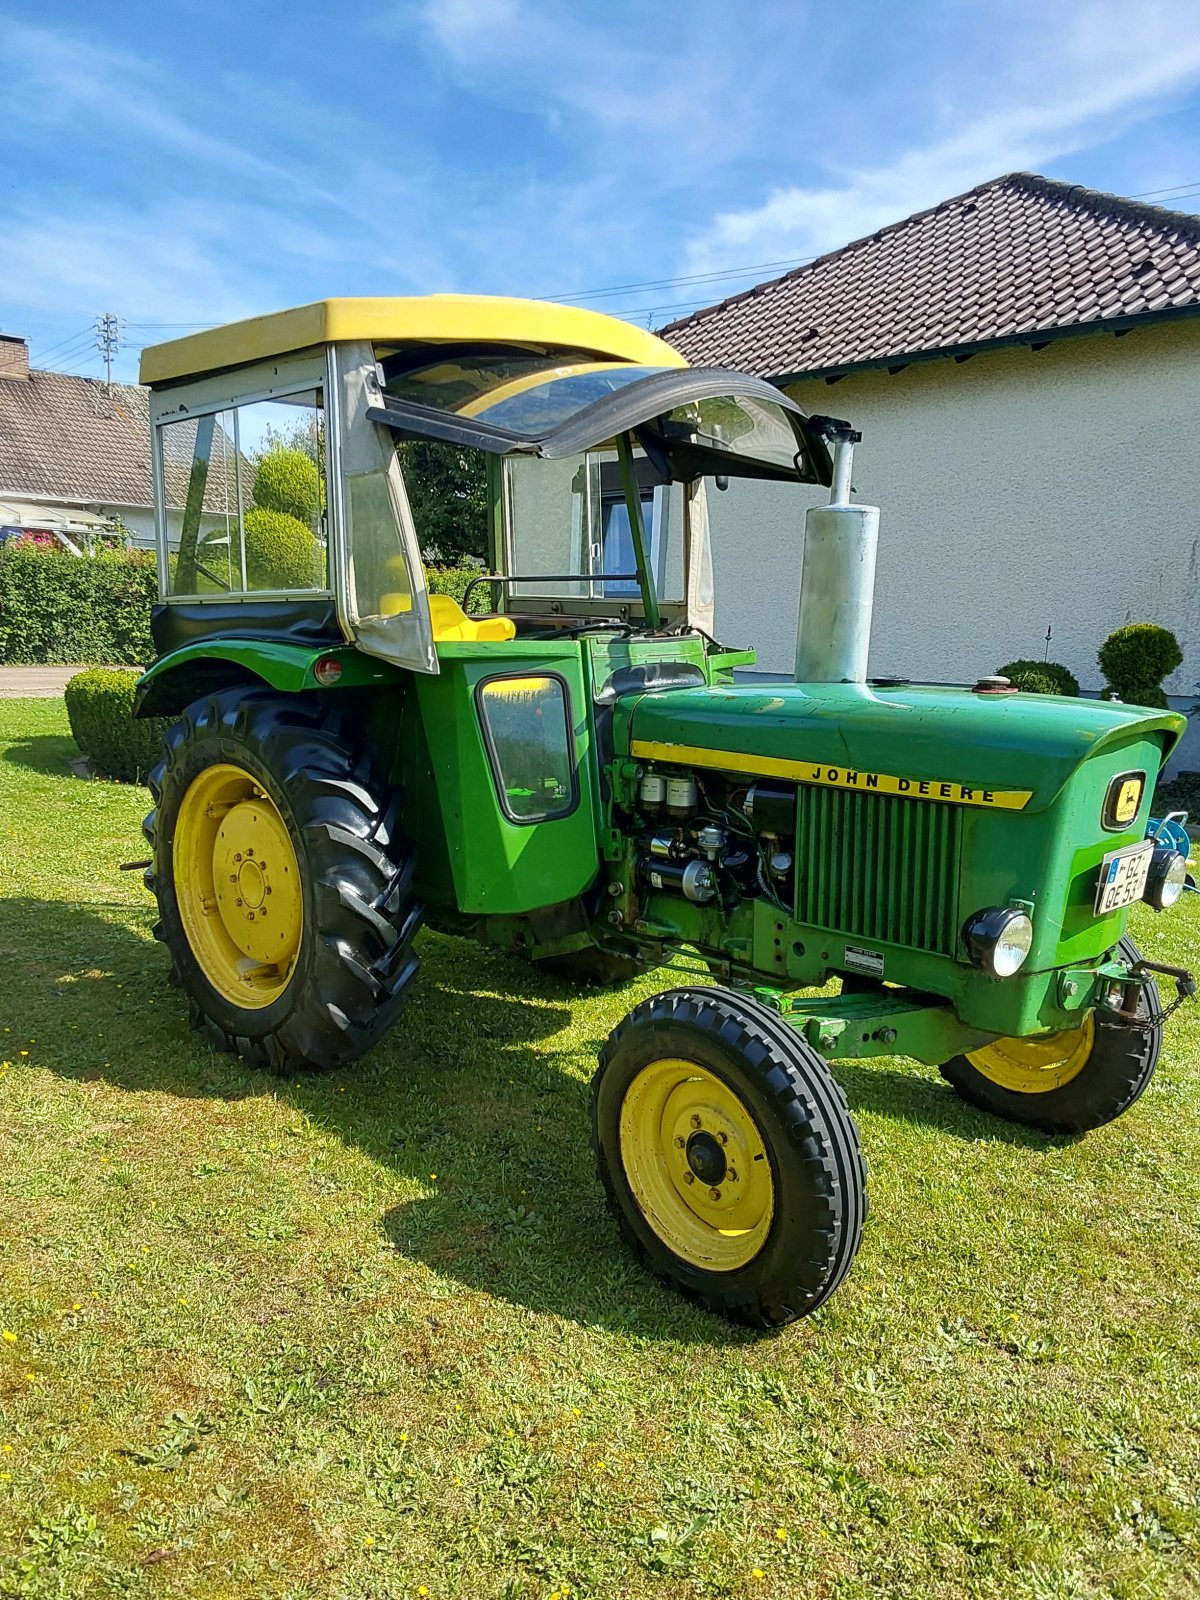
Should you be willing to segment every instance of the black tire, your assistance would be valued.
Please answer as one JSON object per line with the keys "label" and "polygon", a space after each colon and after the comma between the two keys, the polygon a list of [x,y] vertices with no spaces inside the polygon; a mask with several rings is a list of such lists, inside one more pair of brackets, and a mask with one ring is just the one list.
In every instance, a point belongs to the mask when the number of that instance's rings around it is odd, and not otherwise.
{"label": "black tire", "polygon": [[[281,1073],[342,1066],[361,1056],[390,1028],[402,1008],[419,963],[411,945],[422,914],[411,888],[414,861],[397,834],[398,794],[374,776],[365,757],[354,750],[341,713],[323,706],[315,696],[280,696],[268,690],[234,688],[194,702],[165,735],[165,758],[148,779],[155,804],[143,827],[154,856],[145,881],[158,900],[160,920],[154,931],[173,956],[172,980],[188,995],[191,1024],[220,1049],[237,1052],[252,1065]],[[295,964],[285,988],[264,1009],[238,1007],[212,986],[193,950],[181,918],[173,869],[173,846],[180,805],[190,783],[210,766],[229,763],[248,772],[282,816],[299,868],[303,923]]]}
{"label": "black tire", "polygon": [[642,975],[654,965],[640,962],[634,957],[595,948],[590,948],[535,960],[532,964],[539,970],[547,972],[581,987],[594,988],[612,987],[625,984]]}
{"label": "black tire", "polygon": [[[857,1130],[844,1096],[823,1059],[775,1013],[746,996],[718,988],[681,988],[662,993],[636,1007],[614,1030],[601,1053],[592,1091],[593,1139],[600,1179],[621,1233],[643,1264],[670,1286],[710,1310],[757,1328],[778,1328],[817,1309],[845,1278],[859,1246],[867,1207],[866,1176]],[[774,1204],[753,1256],[729,1269],[701,1265],[679,1253],[650,1218],[635,1192],[622,1143],[622,1111],[631,1089],[647,1068],[673,1060],[695,1064],[732,1094],[760,1139],[763,1151],[750,1159],[768,1159]],[[678,1141],[667,1139],[665,1114],[656,1135],[664,1150]],[[682,1161],[692,1160],[690,1137]],[[713,1180],[720,1186],[733,1168]],[[672,1179],[678,1196],[686,1192]]]}
{"label": "black tire", "polygon": [[[1156,983],[1149,978],[1140,991],[1137,1008],[1145,1026],[1124,1025],[1095,1012],[1095,1041],[1085,1066],[1061,1086],[1042,1092],[1018,1092],[992,1081],[965,1055],[958,1055],[940,1066],[941,1073],[961,1097],[973,1106],[1008,1120],[1054,1134],[1075,1135],[1112,1121],[1129,1109],[1149,1085],[1159,1058],[1162,1041],[1162,1006]],[[1133,940],[1122,937],[1117,948],[1119,959],[1131,965],[1140,958]]]}

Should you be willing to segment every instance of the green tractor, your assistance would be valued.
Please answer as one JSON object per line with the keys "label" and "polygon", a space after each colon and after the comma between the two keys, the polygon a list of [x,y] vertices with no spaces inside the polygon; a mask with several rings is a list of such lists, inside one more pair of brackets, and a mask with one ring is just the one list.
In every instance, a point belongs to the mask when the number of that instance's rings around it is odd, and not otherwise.
{"label": "green tractor", "polygon": [[[162,602],[152,618],[158,657],[140,683],[140,714],[174,718],[152,786],[150,890],[192,1021],[217,1046],[281,1074],[353,1062],[398,1019],[419,964],[413,937],[423,919],[590,983],[616,983],[686,953],[718,983],[670,988],[633,1008],[602,1048],[592,1098],[598,1172],[621,1231],[649,1269],[708,1308],[759,1326],[780,1326],[819,1307],[846,1275],[860,1242],[867,1197],[857,1131],[829,1062],[901,1054],[935,1066],[972,1106],[1054,1133],[1077,1133],[1118,1117],[1143,1091],[1158,1060],[1164,1015],[1153,972],[1191,992],[1190,975],[1146,963],[1124,933],[1135,900],[1167,908],[1185,881],[1182,855],[1145,838],[1153,783],[1184,719],[1114,703],[1017,694],[1000,678],[956,690],[866,677],[878,512],[850,501],[852,431],[751,376],[688,366],[657,337],[592,312],[519,300],[442,296],[326,301],[148,348]],[[796,682],[734,682],[754,654],[715,642],[707,494],[742,478],[830,488],[830,503],[809,506],[804,536]],[[428,591],[421,550],[469,509],[487,522],[491,561],[460,602]]]}

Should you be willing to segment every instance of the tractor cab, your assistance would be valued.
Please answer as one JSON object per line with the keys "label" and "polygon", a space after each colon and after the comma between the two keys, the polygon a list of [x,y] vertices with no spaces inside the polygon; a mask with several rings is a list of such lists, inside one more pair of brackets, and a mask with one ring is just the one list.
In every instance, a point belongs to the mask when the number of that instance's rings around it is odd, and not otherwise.
{"label": "tractor cab", "polygon": [[[162,607],[155,619],[155,640],[163,652],[220,629],[228,635],[350,646],[418,674],[442,670],[441,645],[564,637],[607,626],[627,634],[694,630],[711,636],[714,614],[704,479],[744,476],[828,483],[831,460],[823,436],[789,399],[761,380],[719,370],[689,370],[671,348],[649,334],[594,313],[528,302],[442,296],[422,300],[328,301],[147,350],[142,377],[151,385]],[[489,564],[464,599],[429,593],[423,555],[436,550],[447,495],[484,522]]]}

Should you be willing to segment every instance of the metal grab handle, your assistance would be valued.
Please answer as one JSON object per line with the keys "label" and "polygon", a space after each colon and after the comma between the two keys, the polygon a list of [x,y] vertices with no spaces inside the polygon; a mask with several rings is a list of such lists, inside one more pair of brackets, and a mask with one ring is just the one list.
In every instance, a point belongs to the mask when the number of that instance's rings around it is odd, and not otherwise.
{"label": "metal grab handle", "polygon": [[470,580],[464,591],[462,605],[464,612],[468,611],[471,594],[478,584],[508,584],[526,582],[583,582],[638,581],[638,574],[634,573],[605,573],[593,574],[583,573],[561,574],[517,575],[484,574]]}

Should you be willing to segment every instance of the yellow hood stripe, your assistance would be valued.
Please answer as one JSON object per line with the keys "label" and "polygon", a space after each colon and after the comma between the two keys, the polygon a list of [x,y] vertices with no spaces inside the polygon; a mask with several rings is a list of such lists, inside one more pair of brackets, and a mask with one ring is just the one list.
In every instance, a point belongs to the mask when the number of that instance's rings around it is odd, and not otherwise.
{"label": "yellow hood stripe", "polygon": [[635,758],[665,761],[754,777],[771,777],[841,789],[897,795],[956,804],[1022,811],[1032,797],[1032,790],[994,789],[947,780],[923,779],[819,763],[729,751],[708,749],[667,742],[633,739],[630,752]]}

